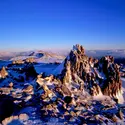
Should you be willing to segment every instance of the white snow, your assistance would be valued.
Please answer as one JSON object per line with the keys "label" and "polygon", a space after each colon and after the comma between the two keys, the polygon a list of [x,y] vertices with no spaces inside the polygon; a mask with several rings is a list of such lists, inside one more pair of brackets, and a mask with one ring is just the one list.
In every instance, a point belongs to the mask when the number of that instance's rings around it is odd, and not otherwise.
{"label": "white snow", "polygon": [[[116,96],[119,100],[120,105],[121,104],[125,104],[125,78],[121,78],[122,82],[122,91],[118,93],[117,94]],[[99,100],[97,101],[101,100],[110,99],[110,100],[112,99],[108,96],[103,95],[100,91],[100,95],[99,93],[98,95],[93,97],[94,100]]]}
{"label": "white snow", "polygon": [[52,74],[56,75],[55,76],[59,74],[61,74],[62,71],[64,67],[64,60],[53,72]]}
{"label": "white snow", "polygon": [[103,72],[99,72],[96,67],[95,69],[94,67],[94,69],[98,75],[99,78],[105,79],[105,74]]}
{"label": "white snow", "polygon": [[24,60],[28,58],[34,58],[36,62],[41,63],[47,63],[62,62],[63,61],[65,57],[57,54],[47,52],[41,51],[36,51],[32,52],[32,54],[27,53],[29,54],[26,53],[25,55],[25,53],[21,55],[14,57],[10,59],[11,61],[16,60]]}
{"label": "white snow", "polygon": [[44,63],[40,64],[34,65],[34,67],[36,71],[36,72],[40,74],[44,72],[49,75],[52,74],[53,74],[53,72],[58,65],[52,64],[42,64]]}
{"label": "white snow", "polygon": [[121,98],[121,101],[122,99],[125,105],[125,78],[121,78],[122,82],[122,88],[123,94],[122,92],[123,97],[124,98],[118,97]]}

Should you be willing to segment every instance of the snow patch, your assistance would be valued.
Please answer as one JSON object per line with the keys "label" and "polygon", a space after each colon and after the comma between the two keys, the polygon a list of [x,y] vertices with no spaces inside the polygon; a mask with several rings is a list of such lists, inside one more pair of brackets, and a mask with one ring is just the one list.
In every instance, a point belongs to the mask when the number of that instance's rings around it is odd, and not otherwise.
{"label": "snow patch", "polygon": [[64,68],[64,62],[66,61],[64,61],[53,71],[52,75],[53,73],[56,77],[58,74],[62,74],[61,73]]}

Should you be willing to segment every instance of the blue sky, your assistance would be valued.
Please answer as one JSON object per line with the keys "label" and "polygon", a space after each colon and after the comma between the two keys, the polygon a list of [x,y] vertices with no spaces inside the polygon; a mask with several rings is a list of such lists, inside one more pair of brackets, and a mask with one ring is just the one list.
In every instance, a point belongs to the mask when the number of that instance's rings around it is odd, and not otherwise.
{"label": "blue sky", "polygon": [[0,0],[0,50],[21,50],[44,49],[67,49],[72,47],[72,45],[78,43],[83,45],[87,49],[125,49],[125,0]]}

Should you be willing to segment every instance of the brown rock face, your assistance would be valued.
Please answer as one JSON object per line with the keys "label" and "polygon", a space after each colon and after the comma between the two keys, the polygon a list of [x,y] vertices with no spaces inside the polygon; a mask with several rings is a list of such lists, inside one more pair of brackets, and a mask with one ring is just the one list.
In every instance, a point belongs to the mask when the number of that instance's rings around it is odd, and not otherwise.
{"label": "brown rock face", "polygon": [[59,77],[63,84],[68,84],[73,82],[76,83],[78,83],[80,86],[81,91],[84,88],[88,89],[90,94],[93,95],[98,95],[100,92],[104,94],[104,95],[108,95],[115,98],[119,98],[117,96],[121,91],[122,83],[120,79],[119,65],[118,67],[118,65],[114,63],[114,58],[111,56],[106,56],[98,60],[91,57],[86,56],[85,53],[83,46],[77,45],[73,47],[73,48],[67,57],[64,61],[64,67]]}
{"label": "brown rock face", "polygon": [[1,71],[0,72],[0,78],[4,78],[9,75],[8,74],[8,73],[5,68],[6,67],[2,67]]}
{"label": "brown rock face", "polygon": [[13,64],[20,65],[20,64],[24,64],[24,61],[22,60],[15,60],[11,63]]}
{"label": "brown rock face", "polygon": [[25,62],[30,63],[35,63],[35,59],[32,57],[28,58],[25,60]]}
{"label": "brown rock face", "polygon": [[121,83],[120,77],[119,66],[116,64],[114,64],[114,60],[113,58],[114,57],[108,56],[106,57],[105,57],[101,60],[102,62],[101,61],[102,65],[102,69],[106,76],[106,81],[105,79],[104,83],[102,87],[102,91],[105,95],[109,95],[113,97],[116,97],[119,92],[120,94],[122,86],[122,81]]}
{"label": "brown rock face", "polygon": [[74,79],[75,80],[73,75],[75,74],[77,75],[82,79],[84,79],[84,72],[88,72],[89,70],[88,58],[85,54],[84,52],[84,48],[82,46],[78,45],[74,46],[74,47],[73,51],[72,49],[69,55],[65,60],[64,64],[64,68],[61,74],[62,76],[63,83],[68,83],[72,80],[70,79]]}
{"label": "brown rock face", "polygon": [[32,85],[28,85],[24,87],[23,92],[29,94],[33,94],[34,90],[32,89],[34,89]]}

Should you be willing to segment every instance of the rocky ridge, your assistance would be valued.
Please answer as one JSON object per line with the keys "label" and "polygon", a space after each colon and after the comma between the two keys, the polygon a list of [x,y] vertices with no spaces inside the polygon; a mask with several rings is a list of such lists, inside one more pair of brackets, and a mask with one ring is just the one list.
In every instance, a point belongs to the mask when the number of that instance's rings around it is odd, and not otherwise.
{"label": "rocky ridge", "polygon": [[[106,124],[123,123],[125,115],[124,105],[120,104],[121,99],[122,95],[122,83],[120,77],[119,65],[114,63],[114,58],[110,56],[105,56],[98,60],[87,56],[83,47],[79,45],[75,45],[69,54],[61,64],[58,64],[56,68],[51,75],[41,74],[37,74],[33,64],[21,64],[19,68],[15,68],[15,64],[13,64],[9,67],[7,67],[6,72],[9,72],[8,77],[4,77],[1,82],[0,93],[0,109],[0,113],[1,117],[0,121],[3,125],[13,123],[15,120],[20,122],[20,124],[36,124],[41,124],[52,123],[56,122],[56,124]],[[14,78],[13,72],[16,72],[19,76],[19,74],[25,79],[19,81],[20,77]],[[13,110],[9,112],[4,113],[6,109],[6,105],[3,104],[12,104],[7,107]],[[7,102],[8,99],[11,102]]]}
{"label": "rocky ridge", "polygon": [[122,94],[122,83],[120,79],[120,76],[119,65],[114,63],[114,58],[110,56],[103,57],[99,60],[89,57],[85,55],[85,52],[83,47],[79,45],[75,45],[69,54],[64,61],[64,65],[62,70],[60,74],[58,74],[58,76],[61,80],[63,84],[67,84],[68,87],[70,85],[68,84],[77,83],[78,83],[81,89],[84,88],[84,89],[87,88],[90,94],[94,96],[95,95],[97,95],[101,93],[118,99],[117,95]]}

